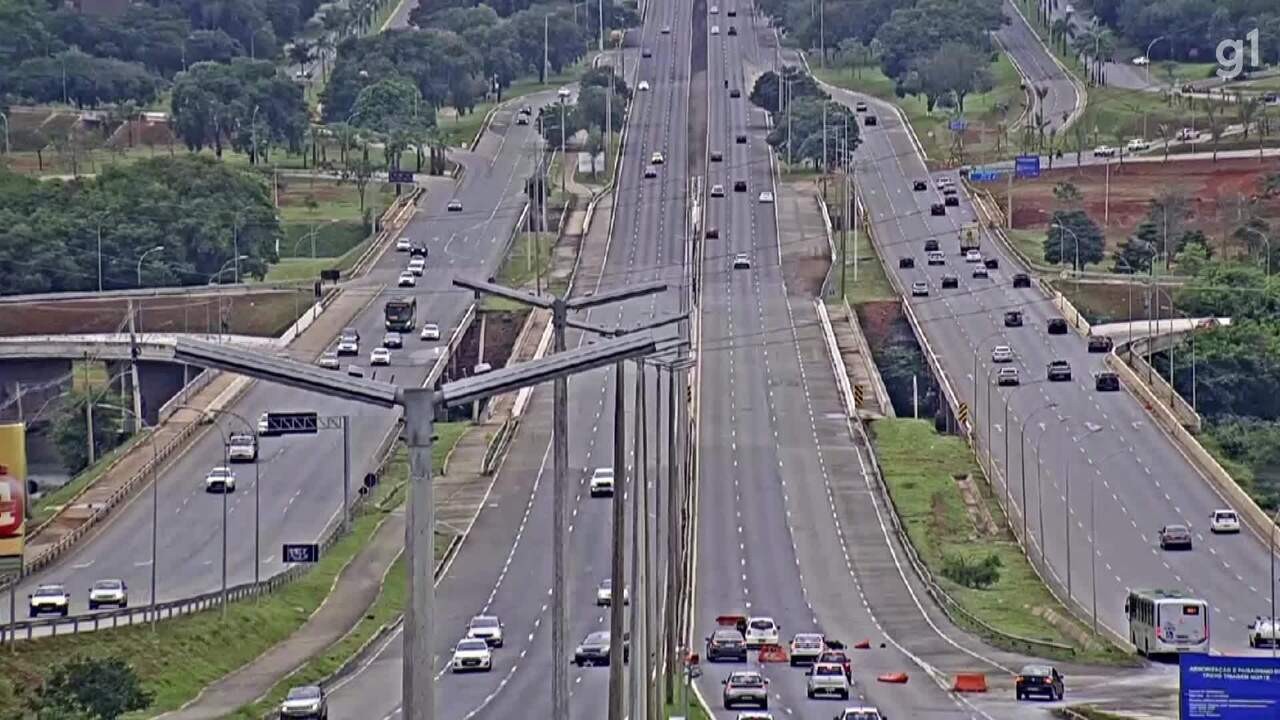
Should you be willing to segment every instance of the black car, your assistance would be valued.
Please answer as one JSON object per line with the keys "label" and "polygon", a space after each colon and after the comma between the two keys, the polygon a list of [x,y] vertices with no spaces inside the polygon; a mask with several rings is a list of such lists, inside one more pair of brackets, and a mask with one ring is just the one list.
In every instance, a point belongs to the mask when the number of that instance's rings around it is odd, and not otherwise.
{"label": "black car", "polygon": [[955,206],[959,206],[959,197],[956,195],[946,195],[944,198],[944,205],[953,207]]}
{"label": "black car", "polygon": [[869,109],[866,102],[857,102],[855,106],[855,111],[860,113],[865,112]]}
{"label": "black car", "polygon": [[945,216],[946,212],[944,203],[933,203],[930,208],[930,212],[932,216]]}
{"label": "black car", "polygon": [[[589,634],[575,649],[574,662],[577,666],[609,665],[610,639],[610,633],[606,631],[596,631]],[[629,632],[624,637],[623,656],[624,662],[629,661]]]}
{"label": "black car", "polygon": [[1031,282],[1029,276],[1025,273],[1017,273],[1013,275],[1012,281],[1014,289],[1023,288],[1031,288]]}
{"label": "black car", "polygon": [[944,289],[954,289],[958,288],[958,276],[950,274],[942,276],[941,283],[941,287]]}
{"label": "black car", "polygon": [[1094,374],[1095,382],[1095,390],[1099,392],[1118,392],[1120,389],[1120,382],[1117,374],[1110,371],[1100,371]]}
{"label": "black car", "polygon": [[877,117],[874,115],[867,114],[864,119],[864,126],[874,126],[878,125]]}
{"label": "black car", "polygon": [[1027,699],[1034,695],[1039,695],[1055,701],[1062,700],[1064,693],[1064,678],[1054,667],[1045,665],[1029,665],[1022,668],[1015,681],[1015,692],[1017,700]]}
{"label": "black car", "polygon": [[740,144],[747,144],[747,136],[744,134],[738,134],[735,138],[735,143]]}
{"label": "black car", "polygon": [[728,661],[747,662],[747,650],[745,641],[741,632],[732,628],[719,628],[706,638],[706,646],[705,655],[708,662]]}
{"label": "black car", "polygon": [[739,34],[738,33],[735,26],[730,26],[727,34],[730,36],[736,36]]}
{"label": "black car", "polygon": [[1066,360],[1054,360],[1047,364],[1047,379],[1052,382],[1063,382],[1072,380],[1072,373],[1070,365]]}
{"label": "black car", "polygon": [[1004,327],[1021,327],[1023,324],[1023,319],[1021,311],[1008,311],[1004,313]]}
{"label": "black car", "polygon": [[928,189],[928,185],[926,181],[922,180],[914,180],[913,183],[913,191],[924,191]]}
{"label": "black car", "polygon": [[993,257],[984,259],[983,263],[987,269],[992,270],[999,268],[999,260]]}
{"label": "black car", "polygon": [[727,12],[728,17],[736,17],[737,13],[736,9],[729,9]]}
{"label": "black car", "polygon": [[734,192],[746,192],[747,188],[746,181],[740,180],[734,181]]}
{"label": "black car", "polygon": [[409,252],[411,257],[417,257],[419,256],[424,258],[428,257],[428,248],[424,245],[417,243],[410,244]]}
{"label": "black car", "polygon": [[1064,335],[1068,333],[1069,328],[1065,319],[1061,318],[1051,318],[1047,324],[1047,332],[1051,335]]}
{"label": "black car", "polygon": [[645,58],[651,58],[652,56],[652,52],[650,49],[646,48],[647,49],[642,50],[642,57]]}
{"label": "black car", "polygon": [[1090,336],[1088,342],[1088,352],[1093,353],[1106,353],[1112,351],[1114,344],[1112,338],[1105,336]]}
{"label": "black car", "polygon": [[705,232],[706,239],[719,239],[719,230],[715,227],[708,227]]}
{"label": "black car", "polygon": [[721,162],[723,159],[723,154],[718,151],[714,151],[710,153],[710,160],[713,162]]}
{"label": "black car", "polygon": [[935,239],[930,239],[925,241],[924,248],[925,252],[934,252],[940,250],[939,242]]}
{"label": "black car", "polygon": [[741,93],[738,88],[734,88],[730,90],[730,98],[741,98]]}
{"label": "black car", "polygon": [[909,269],[915,267],[914,259],[911,257],[901,257],[898,264],[899,268]]}

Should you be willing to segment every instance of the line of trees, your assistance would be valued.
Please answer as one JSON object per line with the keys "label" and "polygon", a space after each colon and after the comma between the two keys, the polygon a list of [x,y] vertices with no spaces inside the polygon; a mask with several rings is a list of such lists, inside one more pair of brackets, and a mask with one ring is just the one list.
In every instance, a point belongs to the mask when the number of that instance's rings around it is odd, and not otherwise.
{"label": "line of trees", "polygon": [[150,103],[174,75],[201,61],[227,62],[238,56],[271,59],[280,58],[285,40],[297,36],[315,13],[320,0],[227,0],[214,4],[193,0],[152,0],[146,3],[130,3],[119,16],[82,14],[68,4],[19,0],[0,0],[0,21],[6,40],[0,43],[0,94],[16,102],[69,102],[84,108],[129,101],[141,104]]}
{"label": "line of trees", "polygon": [[999,0],[827,0],[821,14],[809,0],[760,0],[759,7],[804,48],[826,50],[825,62],[848,68],[856,73],[869,66],[877,66],[893,82],[898,96],[919,95],[931,111],[939,105],[962,111],[967,95],[991,89],[989,66],[996,54],[990,35],[1005,22]]}
{"label": "line of trees", "polygon": [[[100,256],[103,289],[201,284],[231,280],[237,252],[243,257],[238,264],[241,276],[264,277],[282,234],[268,187],[257,174],[233,168],[208,157],[189,155],[145,160],[128,166],[110,166],[93,179],[40,182],[0,167],[0,287],[6,293],[51,292],[98,289]],[[148,254],[144,261],[143,254],[157,247],[164,249]]]}
{"label": "line of trees", "polygon": [[[771,70],[758,77],[748,100],[772,114],[773,126],[766,140],[782,158],[790,158],[791,162],[811,163],[815,171],[821,168],[824,148],[826,152],[826,166],[834,168],[843,167],[860,143],[860,129],[858,118],[845,105],[833,101],[810,76],[795,67],[783,67],[781,75]],[[847,131],[850,157],[841,157],[841,141]]]}
{"label": "line of trees", "polygon": [[1093,0],[1092,11],[1101,22],[1117,31],[1123,39],[1142,53],[1154,39],[1162,38],[1152,49],[1152,55],[1156,58],[1195,62],[1215,62],[1217,45],[1224,40],[1242,39],[1253,29],[1259,30],[1259,59],[1264,63],[1280,63],[1280,45],[1274,41],[1280,34],[1280,7],[1273,2],[1254,0]]}
{"label": "line of trees", "polygon": [[229,63],[206,62],[197,64],[176,76],[171,97],[171,125],[175,133],[191,152],[211,146],[220,158],[225,144],[250,155],[250,161],[268,160],[272,145],[285,147],[291,152],[300,152],[309,122],[308,112],[301,86],[278,73],[276,66],[270,62],[238,58]]}

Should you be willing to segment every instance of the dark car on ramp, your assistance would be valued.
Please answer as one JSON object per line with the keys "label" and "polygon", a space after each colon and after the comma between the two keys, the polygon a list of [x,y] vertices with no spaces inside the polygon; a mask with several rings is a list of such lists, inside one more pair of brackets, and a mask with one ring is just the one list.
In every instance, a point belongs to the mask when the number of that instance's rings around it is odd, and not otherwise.
{"label": "dark car on ramp", "polygon": [[706,644],[705,655],[708,662],[731,661],[747,662],[747,650],[745,640],[741,632],[736,629],[721,627],[706,637]]}
{"label": "dark car on ramp", "polygon": [[1038,695],[1054,701],[1061,701],[1065,691],[1064,678],[1055,667],[1044,665],[1029,665],[1022,668],[1015,682],[1015,694],[1017,700],[1027,699],[1034,695]]}

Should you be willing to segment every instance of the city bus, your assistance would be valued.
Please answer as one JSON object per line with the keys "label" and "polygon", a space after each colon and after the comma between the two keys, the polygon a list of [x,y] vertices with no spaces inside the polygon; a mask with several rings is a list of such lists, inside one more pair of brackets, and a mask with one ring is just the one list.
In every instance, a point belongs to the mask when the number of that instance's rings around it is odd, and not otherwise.
{"label": "city bus", "polygon": [[384,306],[385,328],[390,331],[405,332],[413,330],[416,323],[416,298],[408,297],[396,297],[387,301]]}
{"label": "city bus", "polygon": [[1152,590],[1130,590],[1125,605],[1125,611],[1128,619],[1131,641],[1139,652],[1146,656],[1192,652],[1209,653],[1209,606],[1204,600],[1192,598],[1177,592],[1156,589]]}

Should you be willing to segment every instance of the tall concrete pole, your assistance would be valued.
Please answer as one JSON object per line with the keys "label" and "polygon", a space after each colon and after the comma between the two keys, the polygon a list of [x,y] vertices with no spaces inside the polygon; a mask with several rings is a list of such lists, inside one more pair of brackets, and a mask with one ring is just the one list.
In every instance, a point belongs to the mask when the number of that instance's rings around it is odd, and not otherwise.
{"label": "tall concrete pole", "polygon": [[[552,653],[553,686],[552,691],[554,720],[570,720],[568,656],[566,649],[567,614],[566,603],[568,577],[566,570],[567,538],[568,448],[567,430],[568,420],[567,378],[562,376],[554,380],[554,415],[553,419],[554,459],[553,518]],[[553,351],[560,354],[565,351],[566,306],[561,299],[553,304]]]}
{"label": "tall concrete pole", "polygon": [[676,420],[675,406],[676,400],[676,371],[669,368],[668,377],[667,439],[667,479],[668,483],[666,517],[668,522],[667,541],[667,577],[666,624],[665,700],[668,705],[674,703],[674,687],[677,676],[677,634],[678,616],[676,584],[677,546],[679,536],[678,519],[678,509],[681,505],[677,489]]}
{"label": "tall concrete pole", "polygon": [[624,613],[628,591],[625,576],[625,505],[626,487],[625,408],[625,363],[620,362],[615,366],[613,455],[614,487],[612,502],[612,549],[611,568],[609,690],[608,720],[623,720],[624,707],[623,698],[625,688],[623,646],[618,640],[625,636]]}
{"label": "tall concrete pole", "polygon": [[[644,629],[644,651],[643,658],[647,691],[646,706],[648,720],[659,720],[659,697],[655,667],[656,634],[658,619],[657,569],[654,548],[656,541],[657,514],[656,499],[650,496],[656,494],[657,458],[650,474],[649,456],[650,448],[649,414],[647,399],[650,395],[647,383],[646,365],[640,363],[641,379],[644,386],[643,418],[645,422],[643,439],[644,457],[644,547],[645,577],[644,584],[646,601]],[[654,492],[650,491],[650,482],[654,483]],[[658,416],[656,412],[654,418],[655,424]],[[655,517],[650,521],[651,511]],[[657,397],[656,390],[653,396]]]}
{"label": "tall concrete pole", "polygon": [[[633,418],[633,471],[631,475],[631,539],[630,548],[631,556],[630,589],[636,591],[636,602],[631,603],[629,617],[630,636],[638,647],[640,637],[641,607],[645,599],[640,587],[641,549],[641,532],[642,523],[640,495],[643,491],[640,468],[642,461],[641,447],[642,429],[641,411],[643,400],[640,365],[636,362],[635,392]],[[631,720],[641,720],[642,690],[644,686],[642,667],[636,648],[632,649],[630,667],[629,709],[628,716]]]}
{"label": "tall concrete pole", "polygon": [[404,720],[434,720],[434,669],[432,648],[434,600],[434,507],[431,456],[434,416],[434,391],[424,388],[405,388],[404,393],[405,419],[405,435],[409,453],[410,480],[405,535],[405,550],[410,582],[406,620],[404,624],[404,661],[402,665],[402,710]]}

